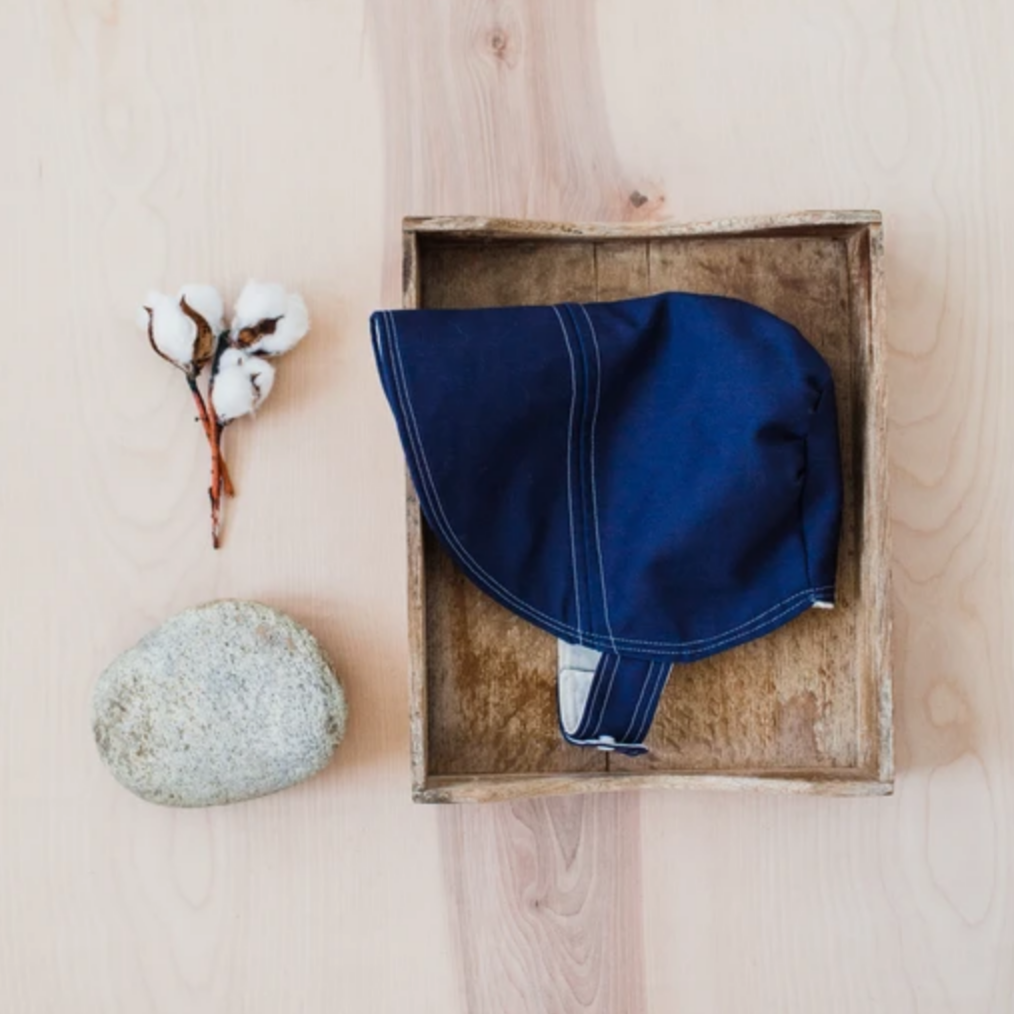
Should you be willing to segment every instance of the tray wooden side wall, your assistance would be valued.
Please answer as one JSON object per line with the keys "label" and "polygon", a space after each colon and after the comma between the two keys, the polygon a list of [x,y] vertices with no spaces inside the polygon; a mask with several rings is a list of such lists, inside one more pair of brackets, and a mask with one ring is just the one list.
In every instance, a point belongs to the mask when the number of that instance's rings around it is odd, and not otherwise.
{"label": "tray wooden side wall", "polygon": [[405,219],[404,228],[404,306],[461,307],[617,299],[673,289],[737,296],[762,306],[795,324],[825,356],[836,375],[846,492],[836,611],[809,613],[766,637],[697,663],[675,667],[648,741],[650,754],[636,759],[568,746],[558,732],[555,697],[556,641],[488,599],[461,574],[424,524],[410,483],[407,498],[413,792],[419,802],[477,801],[562,793],[649,787],[747,789],[834,794],[883,794],[893,785],[892,706],[889,667],[889,560],[887,498],[885,355],[882,226],[877,212],[810,212],[790,215],[685,225],[581,225],[470,218]]}

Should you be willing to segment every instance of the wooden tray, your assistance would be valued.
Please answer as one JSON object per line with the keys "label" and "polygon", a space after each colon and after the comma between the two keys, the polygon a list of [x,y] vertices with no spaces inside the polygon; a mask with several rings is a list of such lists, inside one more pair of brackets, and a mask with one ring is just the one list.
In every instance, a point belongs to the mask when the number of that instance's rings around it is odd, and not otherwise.
{"label": "wooden tray", "polygon": [[742,788],[858,795],[890,793],[893,784],[892,701],[889,667],[889,605],[883,245],[880,213],[875,212],[812,212],[688,225],[580,225],[465,218],[406,219],[404,226],[404,306],[450,308],[618,299],[672,289],[735,296],[760,305],[794,324],[823,354],[835,371],[846,490],[836,610],[808,613],[755,642],[673,670],[648,739],[650,752],[640,759],[569,746],[559,733],[555,692],[557,641],[489,600],[462,575],[424,524],[410,483],[407,504],[408,523],[413,798],[425,802],[483,801],[559,793],[654,787]]}

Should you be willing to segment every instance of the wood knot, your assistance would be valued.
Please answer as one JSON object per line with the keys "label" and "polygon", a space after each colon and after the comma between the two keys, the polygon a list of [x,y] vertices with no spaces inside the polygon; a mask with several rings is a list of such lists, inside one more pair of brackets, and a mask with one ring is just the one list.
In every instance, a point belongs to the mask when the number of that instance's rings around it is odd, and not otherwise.
{"label": "wood knot", "polygon": [[507,17],[491,22],[484,22],[477,26],[474,38],[477,53],[481,59],[511,69],[515,68],[519,63],[523,47],[523,35],[522,26]]}
{"label": "wood knot", "polygon": [[498,27],[493,29],[489,35],[489,47],[493,55],[498,59],[505,60],[507,55],[509,43],[509,38],[507,34],[503,29]]}

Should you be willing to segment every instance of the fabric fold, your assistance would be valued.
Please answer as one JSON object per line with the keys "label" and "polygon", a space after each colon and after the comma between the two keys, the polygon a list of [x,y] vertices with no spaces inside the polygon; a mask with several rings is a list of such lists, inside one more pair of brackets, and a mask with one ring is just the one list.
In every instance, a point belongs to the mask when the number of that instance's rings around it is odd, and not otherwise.
{"label": "fabric fold", "polygon": [[569,729],[563,718],[564,710],[561,706],[561,732],[566,740],[575,746],[593,746],[605,751],[616,751],[629,756],[637,756],[647,751],[643,741],[649,729],[672,667],[670,660],[627,658],[610,653],[602,653],[576,723]]}

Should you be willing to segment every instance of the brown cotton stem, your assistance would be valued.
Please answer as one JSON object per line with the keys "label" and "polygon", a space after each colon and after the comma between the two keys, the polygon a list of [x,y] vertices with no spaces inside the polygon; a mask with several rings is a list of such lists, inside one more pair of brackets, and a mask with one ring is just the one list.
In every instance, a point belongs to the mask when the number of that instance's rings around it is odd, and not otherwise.
{"label": "brown cotton stem", "polygon": [[217,550],[221,544],[221,501],[223,486],[225,464],[221,449],[222,434],[224,427],[215,419],[211,423],[213,432],[212,447],[211,484],[210,491],[212,536],[213,548]]}
{"label": "brown cotton stem", "polygon": [[227,472],[222,451],[222,437],[226,422],[222,422],[214,408],[214,386],[221,358],[228,346],[228,332],[223,332],[218,338],[212,361],[211,376],[209,381],[207,402],[211,409],[209,427],[212,460],[210,497],[213,547],[217,550],[221,543],[221,499],[224,482]]}
{"label": "brown cotton stem", "polygon": [[216,450],[214,427],[205,403],[198,386],[196,377],[188,373],[187,379],[198,415],[199,420],[203,427],[212,457],[218,456],[222,488],[226,497],[233,497],[235,493],[226,462],[221,456],[221,452]]}

